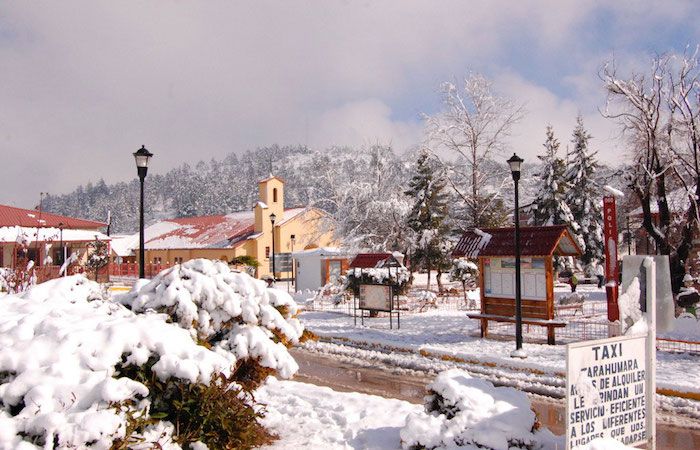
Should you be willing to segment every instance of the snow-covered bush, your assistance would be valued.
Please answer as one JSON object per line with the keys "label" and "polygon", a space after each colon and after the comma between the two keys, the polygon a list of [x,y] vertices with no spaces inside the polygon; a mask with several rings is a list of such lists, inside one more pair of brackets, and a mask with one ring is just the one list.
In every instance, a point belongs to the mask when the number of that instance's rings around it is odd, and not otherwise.
{"label": "snow-covered bush", "polygon": [[140,284],[121,300],[134,310],[103,298],[99,285],[77,274],[34,286],[22,295],[6,295],[0,303],[0,448],[162,448],[177,449],[184,445],[215,448],[247,448],[270,441],[270,436],[259,423],[263,411],[254,402],[249,390],[258,384],[261,376],[274,371],[281,377],[290,377],[298,368],[284,346],[299,339],[302,328],[293,316],[297,308],[287,293],[265,288],[265,283],[231,271],[224,263],[196,260],[166,270],[150,282]]}
{"label": "snow-covered bush", "polygon": [[89,255],[86,260],[85,265],[89,271],[93,273],[96,281],[100,270],[109,263],[109,249],[107,243],[96,238],[95,240],[87,244]]}
{"label": "snow-covered bush", "polygon": [[[194,259],[164,270],[150,281],[119,297],[118,301],[136,312],[152,310],[166,314],[181,327],[189,331],[193,338],[219,353],[234,355],[237,371],[257,370],[261,367],[275,371],[283,378],[290,378],[298,370],[298,366],[287,350],[287,346],[298,343],[304,328],[296,317],[298,311],[296,304],[288,293],[275,289],[269,289],[264,281],[255,279],[245,273],[232,271],[225,262],[203,259]],[[264,376],[259,379],[245,379],[254,385],[263,380]]]}
{"label": "snow-covered bush", "polygon": [[399,293],[404,293],[407,289],[410,277],[410,273],[406,267],[402,266],[401,267],[381,268],[372,268],[366,269],[352,268],[347,273],[347,282],[346,289],[351,290],[357,293],[361,284],[372,284],[397,285],[399,289]]}
{"label": "snow-covered bush", "polygon": [[476,287],[479,274],[478,266],[473,262],[463,258],[453,259],[450,274],[450,281],[459,281],[462,285],[465,305],[470,308],[475,308],[475,302],[470,302],[467,293],[467,286],[472,287]]}
{"label": "snow-covered bush", "polygon": [[408,416],[406,424],[400,432],[403,448],[410,450],[468,448],[491,449],[534,449],[539,441],[539,423],[530,406],[530,402],[525,393],[509,387],[494,387],[490,381],[472,377],[465,372],[457,369],[441,372],[429,386],[429,394],[425,399],[425,412],[416,413]]}
{"label": "snow-covered bush", "polygon": [[329,282],[317,291],[312,300],[313,303],[320,302],[329,302],[334,305],[338,305],[346,301],[346,290],[347,278],[343,275],[335,282]]}
{"label": "snow-covered bush", "polygon": [[450,281],[459,281],[464,285],[475,286],[476,284],[479,271],[477,266],[474,262],[461,258],[457,258],[452,261],[452,266],[450,272]]}
{"label": "snow-covered bush", "polygon": [[418,292],[417,298],[419,302],[419,312],[423,312],[426,308],[438,308],[437,301],[438,296],[433,291],[423,290]]}
{"label": "snow-covered bush", "polygon": [[16,268],[0,268],[0,291],[4,291],[12,294],[23,292],[36,283],[37,279],[34,268],[34,262],[25,258],[19,258],[16,263]]}

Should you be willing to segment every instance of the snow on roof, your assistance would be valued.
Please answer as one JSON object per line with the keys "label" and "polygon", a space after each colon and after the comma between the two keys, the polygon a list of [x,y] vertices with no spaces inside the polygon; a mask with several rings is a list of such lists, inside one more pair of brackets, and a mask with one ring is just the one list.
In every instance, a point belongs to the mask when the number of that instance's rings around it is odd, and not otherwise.
{"label": "snow on roof", "polygon": [[613,195],[621,198],[625,197],[625,194],[621,191],[609,185],[605,185],[604,188],[607,191]]}
{"label": "snow on roof", "polygon": [[[689,196],[694,195],[694,192],[689,192],[682,188],[681,189],[677,189],[667,194],[667,199],[671,213],[684,213],[689,207]],[[657,214],[659,213],[657,201],[653,198],[650,203],[650,209],[652,214]],[[643,211],[641,206],[628,213],[629,216],[643,216]]]}
{"label": "snow on roof", "polygon": [[[578,256],[581,252],[566,225],[555,226],[542,226],[520,227],[520,243],[522,256],[548,256],[554,254],[564,256]],[[469,230],[465,232],[452,253],[453,257],[502,256],[515,256],[514,228],[490,228],[482,231]],[[491,236],[486,244],[482,247],[478,247],[477,243],[481,243],[485,233]]]}
{"label": "snow on roof", "polygon": [[110,246],[111,249],[116,255],[124,257],[127,256],[131,256],[134,249],[138,247],[139,242],[139,234],[138,233],[131,235],[115,235],[111,236],[112,240]]}
{"label": "snow on roof", "polygon": [[[95,221],[76,218],[44,212],[39,213],[39,211],[35,210],[19,208],[7,205],[0,205],[0,227],[9,227],[13,226],[30,227],[35,227],[39,225],[58,228],[61,225],[64,229],[97,229],[108,226],[106,223]],[[41,222],[38,221],[41,216]]]}
{"label": "snow on roof", "polygon": [[335,247],[320,247],[306,250],[302,250],[293,252],[292,255],[296,258],[301,258],[311,256],[346,256],[347,252],[339,248]]}
{"label": "snow on roof", "polygon": [[256,206],[261,208],[263,209],[267,209],[268,207],[269,206],[265,203],[261,201],[257,201],[259,202],[256,202]]}
{"label": "snow on roof", "polygon": [[[255,219],[253,211],[241,211],[224,215],[193,217],[170,219],[149,226],[145,231],[145,248],[149,250],[162,249],[215,248],[233,248],[246,239],[257,237],[254,233],[254,225]],[[304,208],[285,209],[285,220],[280,225],[303,212]]]}
{"label": "snow on roof", "polygon": [[280,177],[276,176],[272,174],[271,173],[268,177],[259,181],[258,184],[265,183],[263,182],[269,181],[273,179],[276,179],[283,183],[286,181]]}
{"label": "snow on roof", "polygon": [[309,209],[305,207],[300,207],[296,208],[285,209],[284,216],[283,220],[280,221],[276,224],[279,226],[283,225],[292,220],[302,213]]}
{"label": "snow on roof", "polygon": [[63,242],[88,242],[97,239],[104,241],[111,241],[110,237],[98,231],[92,230],[85,230],[63,229],[63,233],[59,228],[48,227],[40,228],[32,227],[4,226],[0,228],[0,243],[31,242],[58,241],[62,238]]}
{"label": "snow on roof", "polygon": [[453,256],[459,257],[476,258],[484,247],[490,242],[492,235],[484,232],[476,227],[470,232],[465,233],[456,246],[453,252]]}

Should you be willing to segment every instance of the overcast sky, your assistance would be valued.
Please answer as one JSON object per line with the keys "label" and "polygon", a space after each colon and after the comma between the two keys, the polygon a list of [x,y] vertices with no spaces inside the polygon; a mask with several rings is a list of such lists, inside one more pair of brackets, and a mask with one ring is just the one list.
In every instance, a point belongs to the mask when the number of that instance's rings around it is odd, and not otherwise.
{"label": "overcast sky", "polygon": [[40,191],[62,194],[92,180],[123,181],[136,176],[132,153],[143,144],[155,154],[150,170],[159,174],[186,161],[191,163],[271,144],[305,144],[319,149],[333,144],[360,145],[376,142],[391,143],[399,152],[421,143],[422,136],[421,113],[435,113],[439,108],[438,85],[474,70],[492,79],[499,93],[525,104],[528,114],[515,130],[511,148],[527,160],[541,151],[545,125],[550,122],[563,145],[568,143],[578,112],[594,138],[592,144],[604,161],[614,163],[624,157],[614,125],[598,114],[605,100],[597,74],[602,63],[614,56],[625,67],[644,66],[650,54],[682,49],[700,42],[699,2],[695,1],[454,1],[281,1],[142,1],[81,1],[45,2],[3,1],[0,7],[0,149],[2,153],[0,203],[26,207],[37,205]]}

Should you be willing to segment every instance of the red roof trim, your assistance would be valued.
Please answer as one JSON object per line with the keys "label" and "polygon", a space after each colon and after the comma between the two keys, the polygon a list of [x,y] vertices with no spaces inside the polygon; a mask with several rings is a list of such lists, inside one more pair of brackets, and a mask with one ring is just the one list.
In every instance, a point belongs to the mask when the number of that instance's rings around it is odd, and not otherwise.
{"label": "red roof trim", "polygon": [[[106,227],[106,223],[102,222],[65,216],[42,211],[41,214],[38,210],[34,210],[15,207],[7,205],[0,205],[0,226],[45,227],[51,227],[58,228],[60,223],[64,229],[96,229]],[[39,222],[39,215],[43,223]]]}
{"label": "red roof trim", "polygon": [[362,253],[355,256],[349,266],[351,268],[371,268],[382,267],[384,262],[390,259],[396,261],[391,253]]}
{"label": "red roof trim", "polygon": [[[575,249],[575,253],[567,256],[576,256],[581,254],[581,250],[569,231],[567,225],[559,225],[555,226],[527,227],[520,227],[520,243],[522,256],[552,256],[558,248],[561,239],[567,238]],[[465,232],[453,251],[453,257],[474,256],[515,256],[514,228],[490,228],[481,230],[491,235],[489,242],[481,249],[475,248],[482,237],[471,230]]]}

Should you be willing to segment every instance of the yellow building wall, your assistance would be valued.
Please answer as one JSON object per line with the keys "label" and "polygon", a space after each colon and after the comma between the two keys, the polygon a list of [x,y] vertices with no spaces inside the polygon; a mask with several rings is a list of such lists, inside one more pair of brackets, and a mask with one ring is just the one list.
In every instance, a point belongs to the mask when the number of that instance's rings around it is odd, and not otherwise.
{"label": "yellow building wall", "polygon": [[[269,218],[272,213],[276,214],[275,229],[275,253],[285,253],[312,248],[338,245],[332,238],[332,229],[324,230],[329,224],[323,220],[327,215],[320,210],[312,208],[299,214],[286,222],[284,207],[284,182],[275,176],[259,182],[259,199],[264,205],[257,203],[253,209],[255,221],[254,230],[259,236],[245,241],[234,248],[208,249],[178,249],[146,250],[146,263],[152,263],[159,257],[162,264],[173,264],[176,257],[185,261],[197,258],[230,260],[237,256],[250,255],[260,263],[256,275],[259,279],[270,275],[270,258],[272,254],[272,225]],[[276,277],[286,277],[292,274],[277,272]],[[266,257],[266,248],[270,248],[269,257]],[[295,235],[295,241],[292,246],[291,235]]]}

